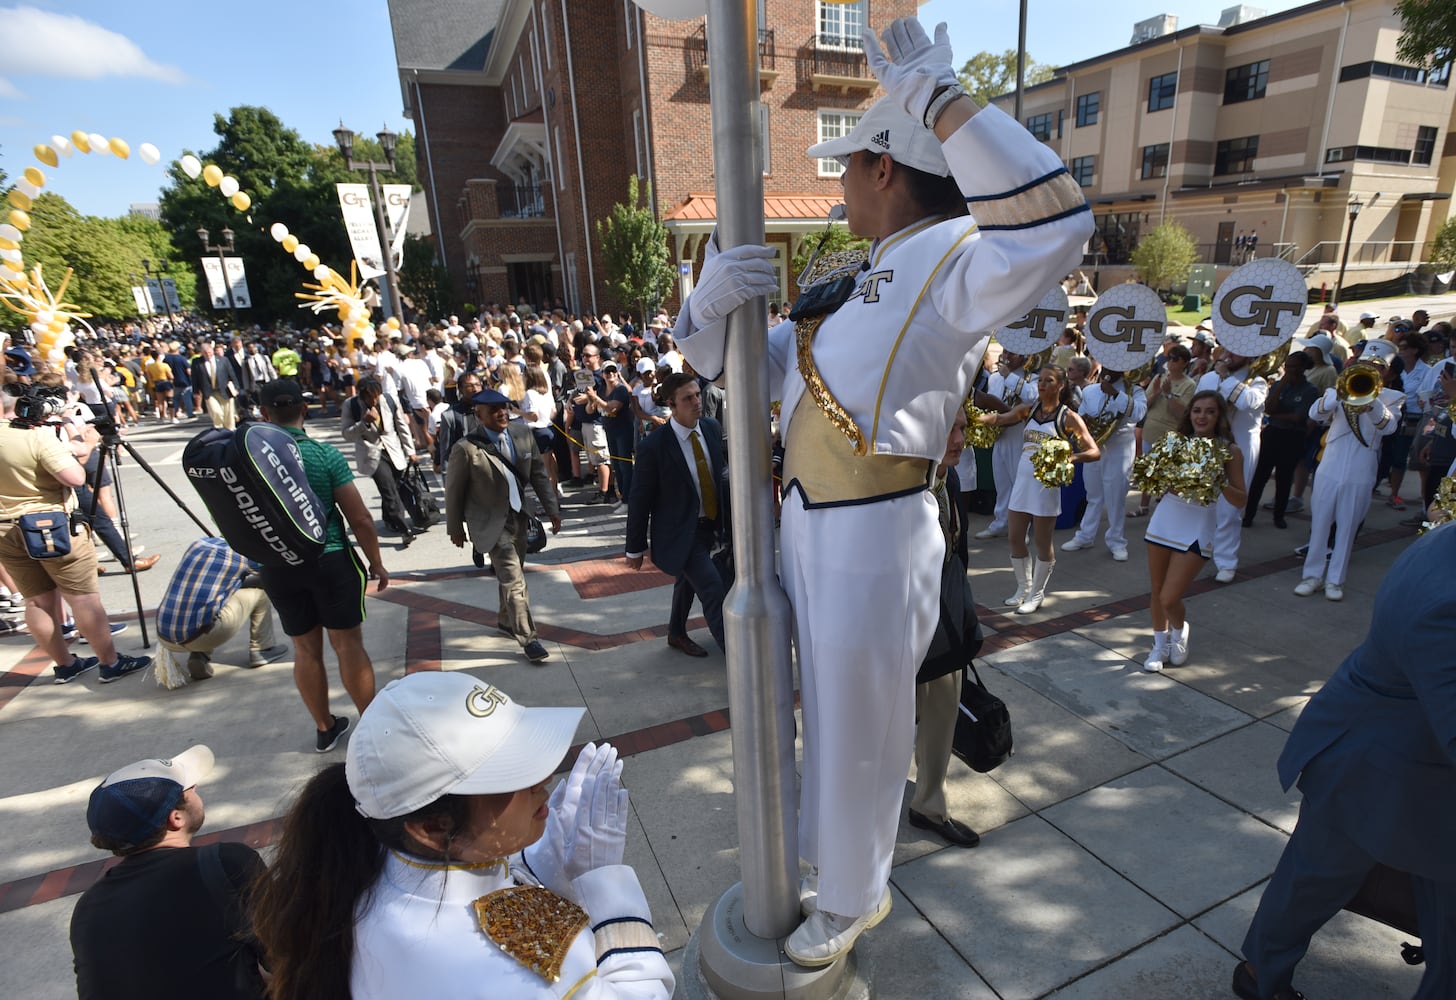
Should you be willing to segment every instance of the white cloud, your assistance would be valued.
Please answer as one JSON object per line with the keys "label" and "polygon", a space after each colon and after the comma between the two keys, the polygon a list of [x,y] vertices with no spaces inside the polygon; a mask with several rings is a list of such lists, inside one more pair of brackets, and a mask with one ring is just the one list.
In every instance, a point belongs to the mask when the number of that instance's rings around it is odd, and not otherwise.
{"label": "white cloud", "polygon": [[[129,38],[78,16],[61,14],[25,6],[0,9],[0,20],[10,41],[6,46],[5,69],[11,77],[38,76],[72,79],[97,79],[105,77],[137,77],[175,84],[183,83],[187,79],[179,68],[153,61]],[[0,96],[4,96],[6,84],[0,80]]]}
{"label": "white cloud", "polygon": [[21,99],[25,95],[7,79],[0,77],[0,99]]}

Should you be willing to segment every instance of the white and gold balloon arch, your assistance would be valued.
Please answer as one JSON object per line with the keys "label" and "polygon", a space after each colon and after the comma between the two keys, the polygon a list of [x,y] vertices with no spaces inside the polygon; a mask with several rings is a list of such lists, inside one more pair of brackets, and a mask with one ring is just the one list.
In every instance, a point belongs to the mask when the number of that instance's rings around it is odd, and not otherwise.
{"label": "white and gold balloon arch", "polygon": [[[0,224],[0,303],[25,319],[44,358],[56,363],[64,358],[64,348],[75,341],[73,323],[91,329],[85,321],[91,315],[64,298],[72,273],[69,267],[56,292],[51,292],[39,265],[26,269],[22,243],[32,227],[31,208],[48,181],[44,167],[55,170],[76,153],[129,159],[133,150],[125,139],[76,130],[68,138],[58,134],[32,148],[37,165],[29,165],[7,196],[5,221]],[[307,293],[295,293],[316,316],[334,311],[350,344],[356,337],[372,345],[374,333],[352,261],[349,280],[327,265],[281,221],[270,225],[269,233],[317,282],[303,285]],[[191,153],[178,158],[179,168],[191,179],[201,178],[251,223],[252,199],[235,178],[213,163],[204,163]],[[162,161],[156,145],[145,142],[136,147],[137,156],[150,167]],[[392,316],[386,324],[393,331],[400,323]]]}

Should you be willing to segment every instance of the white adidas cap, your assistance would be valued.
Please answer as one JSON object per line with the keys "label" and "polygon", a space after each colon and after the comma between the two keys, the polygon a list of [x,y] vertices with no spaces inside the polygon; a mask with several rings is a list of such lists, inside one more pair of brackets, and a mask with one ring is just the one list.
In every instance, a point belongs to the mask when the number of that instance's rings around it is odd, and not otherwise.
{"label": "white adidas cap", "polygon": [[584,708],[528,708],[516,703],[498,689],[466,673],[426,671],[399,678],[380,690],[363,714],[347,748],[346,777],[358,811],[368,818],[383,819],[405,816],[447,794],[500,794],[529,788],[549,778],[569,749]]}
{"label": "white adidas cap", "polygon": [[940,142],[934,134],[908,115],[888,97],[879,100],[863,115],[857,125],[846,135],[810,146],[806,155],[813,159],[842,156],[861,150],[890,154],[894,161],[940,177],[949,176],[950,169],[942,151]]}

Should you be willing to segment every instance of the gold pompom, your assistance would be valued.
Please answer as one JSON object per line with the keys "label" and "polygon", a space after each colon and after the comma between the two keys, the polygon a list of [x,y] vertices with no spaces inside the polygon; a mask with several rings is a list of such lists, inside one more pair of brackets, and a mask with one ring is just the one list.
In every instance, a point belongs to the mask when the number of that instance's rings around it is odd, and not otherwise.
{"label": "gold pompom", "polygon": [[1228,444],[1220,439],[1185,436],[1170,431],[1163,439],[1134,461],[1131,482],[1135,489],[1156,496],[1171,492],[1187,500],[1205,506],[1216,501],[1226,484],[1226,464],[1231,456]]}
{"label": "gold pompom", "polygon": [[1056,437],[1048,437],[1039,443],[1031,458],[1031,463],[1037,479],[1046,487],[1055,488],[1069,485],[1073,482],[1075,471],[1070,459],[1072,454],[1071,446],[1066,440]]}
{"label": "gold pompom", "polygon": [[996,412],[977,407],[968,400],[963,407],[968,417],[965,434],[965,443],[967,447],[988,449],[994,446],[1002,431],[1001,427],[991,424],[981,423],[979,419],[983,414]]}
{"label": "gold pompom", "polygon": [[1420,534],[1446,523],[1456,518],[1456,477],[1447,476],[1442,479],[1427,513],[1428,519],[1424,521],[1420,529]]}

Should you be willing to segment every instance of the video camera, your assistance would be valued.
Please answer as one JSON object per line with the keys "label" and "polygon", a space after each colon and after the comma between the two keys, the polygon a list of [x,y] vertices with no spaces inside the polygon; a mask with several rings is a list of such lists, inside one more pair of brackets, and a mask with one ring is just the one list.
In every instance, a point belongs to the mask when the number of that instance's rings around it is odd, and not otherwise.
{"label": "video camera", "polygon": [[65,386],[52,386],[15,384],[6,387],[6,391],[16,396],[12,426],[20,428],[34,428],[59,417],[67,405],[68,394]]}

